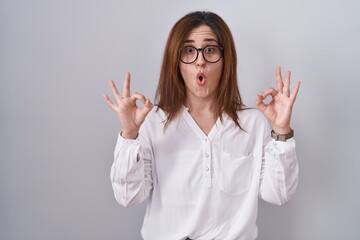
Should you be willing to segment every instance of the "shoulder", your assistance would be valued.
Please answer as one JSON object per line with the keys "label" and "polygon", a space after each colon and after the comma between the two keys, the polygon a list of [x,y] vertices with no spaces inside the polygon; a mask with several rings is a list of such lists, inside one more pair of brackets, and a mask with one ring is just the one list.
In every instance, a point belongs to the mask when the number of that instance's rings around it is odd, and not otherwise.
{"label": "shoulder", "polygon": [[267,120],[263,114],[258,109],[254,108],[247,108],[240,111],[238,111],[238,115],[240,123],[240,126],[245,129],[243,130],[256,128],[259,129],[264,129],[268,128],[269,124]]}
{"label": "shoulder", "polygon": [[160,107],[156,106],[155,105],[151,111],[150,111],[145,120],[145,122],[152,123],[150,124],[160,123],[164,122],[166,119],[166,114]]}
{"label": "shoulder", "polygon": [[240,120],[240,122],[245,121],[265,121],[265,122],[267,121],[263,114],[258,109],[254,108],[247,108],[240,111],[238,111],[238,116]]}

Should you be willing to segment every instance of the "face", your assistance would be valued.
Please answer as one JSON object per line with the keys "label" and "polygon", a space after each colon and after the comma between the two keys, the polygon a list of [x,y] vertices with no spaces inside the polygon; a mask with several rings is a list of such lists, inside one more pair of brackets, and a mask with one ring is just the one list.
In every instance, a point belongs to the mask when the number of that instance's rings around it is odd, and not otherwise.
{"label": "face", "polygon": [[[223,63],[222,57],[218,62],[214,63],[210,63],[205,60],[202,53],[199,50],[198,58],[193,63],[187,64],[180,62],[179,68],[182,76],[184,80],[186,87],[186,92],[187,100],[195,98],[209,99],[216,100],[216,91],[218,87],[222,73]],[[205,25],[201,25],[191,31],[185,40],[182,47],[186,47],[191,46],[197,48],[204,48],[208,46],[219,46],[217,37],[213,32],[210,27]],[[205,55],[211,52],[211,48],[206,50]]]}

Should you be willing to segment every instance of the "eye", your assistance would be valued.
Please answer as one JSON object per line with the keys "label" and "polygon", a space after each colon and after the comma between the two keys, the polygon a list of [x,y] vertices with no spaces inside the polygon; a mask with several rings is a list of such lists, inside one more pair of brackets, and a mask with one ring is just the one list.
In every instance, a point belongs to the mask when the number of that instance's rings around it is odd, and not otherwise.
{"label": "eye", "polygon": [[192,47],[185,47],[184,50],[185,53],[188,54],[193,54],[195,51],[196,50]]}
{"label": "eye", "polygon": [[206,54],[210,54],[215,52],[216,50],[216,48],[211,46],[207,47],[204,49],[204,50]]}

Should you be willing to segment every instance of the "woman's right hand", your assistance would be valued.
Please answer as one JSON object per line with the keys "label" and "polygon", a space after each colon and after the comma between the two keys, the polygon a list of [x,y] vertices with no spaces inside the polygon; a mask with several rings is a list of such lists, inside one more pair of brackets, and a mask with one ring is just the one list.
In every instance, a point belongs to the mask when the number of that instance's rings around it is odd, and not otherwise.
{"label": "woman's right hand", "polygon": [[[122,97],[119,93],[115,84],[113,80],[109,80],[109,85],[111,89],[115,99],[116,103],[113,103],[105,93],[103,96],[106,102],[110,108],[118,114],[122,128],[121,134],[123,138],[130,139],[135,139],[137,136],[141,125],[144,121],[147,115],[151,110],[153,106],[150,100],[143,95],[139,93],[135,93],[130,96],[130,73],[127,73],[125,77]],[[144,104],[143,108],[137,106],[136,101],[139,100]]]}

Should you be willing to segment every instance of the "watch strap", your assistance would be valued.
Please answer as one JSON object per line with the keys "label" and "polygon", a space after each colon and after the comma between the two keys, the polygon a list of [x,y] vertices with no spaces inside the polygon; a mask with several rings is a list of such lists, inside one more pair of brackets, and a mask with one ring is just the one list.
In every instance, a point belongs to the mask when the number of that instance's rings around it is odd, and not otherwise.
{"label": "watch strap", "polygon": [[286,141],[286,140],[291,138],[294,137],[294,133],[293,129],[290,129],[290,132],[286,134],[280,134],[276,133],[273,129],[271,132],[271,136],[274,140],[279,141]]}

